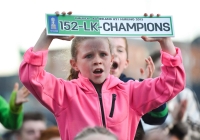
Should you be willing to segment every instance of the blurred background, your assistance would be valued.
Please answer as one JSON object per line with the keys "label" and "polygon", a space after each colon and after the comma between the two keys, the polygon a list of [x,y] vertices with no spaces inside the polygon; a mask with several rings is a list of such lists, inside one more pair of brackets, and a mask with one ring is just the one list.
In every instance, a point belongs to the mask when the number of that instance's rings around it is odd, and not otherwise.
{"label": "blurred background", "polygon": [[[140,16],[146,13],[154,13],[155,16],[158,13],[164,16],[173,16],[175,36],[172,39],[175,45],[181,48],[183,56],[184,65],[187,77],[187,86],[196,92],[197,100],[200,100],[200,22],[198,9],[199,9],[199,0],[186,0],[178,1],[170,0],[166,1],[154,0],[125,0],[121,1],[107,0],[96,1],[88,0],[75,0],[71,1],[67,0],[10,0],[0,1],[0,11],[1,15],[0,26],[1,30],[0,35],[0,95],[9,100],[10,92],[11,94],[15,81],[20,83],[18,75],[18,69],[24,53],[29,47],[34,46],[41,33],[45,27],[45,13],[53,13],[56,11],[72,11],[74,15],[93,15]],[[49,72],[60,78],[66,79],[68,75],[70,66],[69,64],[70,54],[69,50],[71,42],[62,41],[58,40],[54,40],[50,47],[48,63],[45,69]],[[129,46],[129,56],[130,64],[125,73],[129,76],[139,79],[140,68],[144,66],[144,59],[156,50],[159,50],[159,45],[156,43],[147,43],[139,38],[127,38]],[[53,126],[56,122],[53,115],[46,109],[32,96],[30,96],[30,101],[24,104],[24,111],[39,111],[45,114],[48,119],[48,124]]]}

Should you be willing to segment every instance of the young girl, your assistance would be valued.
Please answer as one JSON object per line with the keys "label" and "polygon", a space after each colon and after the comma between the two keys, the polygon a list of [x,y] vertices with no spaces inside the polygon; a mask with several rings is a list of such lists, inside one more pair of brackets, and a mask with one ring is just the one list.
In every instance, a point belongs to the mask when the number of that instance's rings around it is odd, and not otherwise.
{"label": "young girl", "polygon": [[110,74],[110,68],[112,64],[112,60],[110,44],[108,38],[77,37],[72,40],[71,51],[72,58],[70,63],[74,71],[78,74],[78,78],[70,81],[67,81],[56,77],[44,70],[46,64],[48,52],[48,48],[54,38],[60,39],[71,40],[74,36],[67,37],[47,36],[45,28],[35,46],[28,49],[24,55],[24,59],[20,66],[19,75],[22,82],[38,100],[54,114],[56,118],[60,132],[61,138],[64,140],[71,140],[84,128],[90,126],[103,126],[116,135],[121,140],[133,140],[137,126],[141,116],[176,96],[185,86],[185,74],[182,62],[182,58],[180,49],[175,47],[174,46],[170,38],[155,38],[141,37],[146,41],[157,41],[160,43],[162,50],[162,60],[163,64],[162,69],[162,73],[159,78],[147,79],[142,82],[134,81],[131,80],[125,83]]}
{"label": "young girl", "polygon": [[[119,79],[125,82],[129,81],[130,80],[136,80],[130,77],[126,77],[126,75],[122,73],[127,67],[129,63],[128,56],[128,44],[126,38],[121,38],[123,37],[120,38],[109,38],[110,43],[112,48],[112,53],[114,57],[113,62],[110,73],[117,77],[119,77]],[[148,113],[147,113],[142,116],[142,120],[146,123],[152,125],[160,125],[164,123],[166,119],[168,114],[168,110],[166,104],[166,103]],[[141,77],[146,74],[146,78],[151,78],[154,70],[154,65],[152,60],[150,56],[147,60],[146,58],[145,60],[147,64],[147,69],[145,70],[141,70]],[[141,121],[140,121],[137,128],[136,134],[134,139],[137,140],[141,140],[144,135],[144,132],[143,127]]]}

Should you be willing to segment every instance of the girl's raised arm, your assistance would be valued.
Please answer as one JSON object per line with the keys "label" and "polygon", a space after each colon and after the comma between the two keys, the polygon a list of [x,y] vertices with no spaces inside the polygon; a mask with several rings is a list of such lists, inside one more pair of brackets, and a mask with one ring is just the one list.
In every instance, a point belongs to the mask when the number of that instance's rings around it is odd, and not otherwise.
{"label": "girl's raised arm", "polygon": [[[69,41],[73,39],[75,37],[73,36],[47,36],[46,32],[46,28],[45,28],[40,36],[33,49],[34,52],[45,50],[49,50],[48,49],[53,39],[56,39],[54,38],[59,39]],[[56,15],[59,16],[59,12],[55,12]],[[70,15],[72,14],[72,12],[68,12],[67,14]],[[66,13],[64,12],[62,12],[62,15],[65,15]]]}

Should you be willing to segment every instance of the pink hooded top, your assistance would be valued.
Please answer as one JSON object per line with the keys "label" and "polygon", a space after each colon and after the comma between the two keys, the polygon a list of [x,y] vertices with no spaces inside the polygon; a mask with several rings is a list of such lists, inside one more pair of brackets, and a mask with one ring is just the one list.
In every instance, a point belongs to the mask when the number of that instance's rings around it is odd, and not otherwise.
{"label": "pink hooded top", "polygon": [[79,78],[74,80],[68,81],[58,78],[44,70],[47,60],[48,51],[33,52],[31,47],[24,55],[24,59],[20,66],[19,75],[21,81],[40,102],[53,113],[56,118],[62,140],[73,140],[77,133],[78,133],[84,128],[88,126],[103,126],[118,136],[119,140],[133,140],[140,119],[142,115],[158,107],[172,98],[182,91],[185,85],[185,75],[180,48],[176,48],[177,56],[172,56],[164,52],[161,52],[162,66],[162,72],[159,78],[150,79],[146,79],[142,82],[129,80],[131,81],[126,83],[113,76],[109,75],[102,86],[102,92],[99,96],[92,83],[86,78],[79,74]]}

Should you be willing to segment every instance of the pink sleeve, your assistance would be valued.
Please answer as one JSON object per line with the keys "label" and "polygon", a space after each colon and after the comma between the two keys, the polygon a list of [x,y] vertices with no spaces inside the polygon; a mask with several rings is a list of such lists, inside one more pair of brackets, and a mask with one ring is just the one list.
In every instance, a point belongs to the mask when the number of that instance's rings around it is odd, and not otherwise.
{"label": "pink sleeve", "polygon": [[145,114],[150,111],[156,108],[165,103],[171,99],[184,89],[185,85],[185,73],[182,61],[181,50],[178,48],[176,48],[176,52],[177,52],[176,56],[171,56],[171,55],[164,52],[161,52],[161,58],[162,64],[161,69],[162,71],[159,77],[155,78],[148,78],[141,82],[135,82],[131,80],[131,94],[130,101],[131,107],[135,110],[141,115]]}
{"label": "pink sleeve", "polygon": [[21,81],[34,96],[46,107],[53,113],[56,115],[57,114],[65,108],[63,101],[67,101],[69,97],[66,96],[66,90],[65,85],[66,83],[70,84],[70,83],[61,79],[57,78],[51,74],[45,71],[44,68],[46,64],[48,51],[43,51],[33,52],[31,47],[24,55],[24,59],[20,66],[19,72],[19,76]]}

